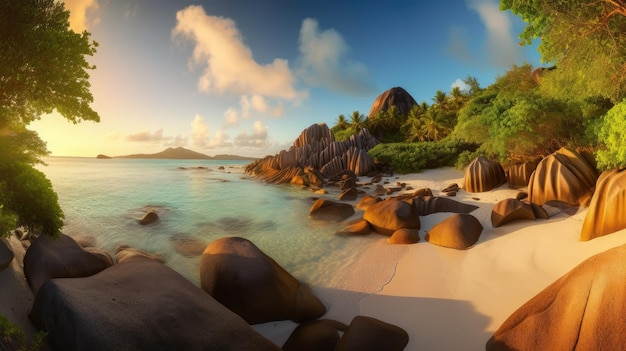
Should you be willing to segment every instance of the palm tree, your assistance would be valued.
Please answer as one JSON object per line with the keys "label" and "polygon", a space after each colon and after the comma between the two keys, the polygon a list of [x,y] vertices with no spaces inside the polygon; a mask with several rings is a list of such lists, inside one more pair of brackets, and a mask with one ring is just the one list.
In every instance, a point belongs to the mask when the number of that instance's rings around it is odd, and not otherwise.
{"label": "palm tree", "polygon": [[344,130],[349,128],[351,126],[350,125],[347,121],[345,116],[342,114],[341,113],[338,117],[334,127],[331,129],[338,130]]}
{"label": "palm tree", "polygon": [[351,115],[350,116],[350,127],[353,131],[357,133],[361,131],[362,129],[366,128],[365,120],[365,116],[358,111],[353,111]]}
{"label": "palm tree", "polygon": [[450,133],[451,128],[447,126],[444,120],[446,115],[446,114],[439,111],[431,107],[423,116],[421,119],[422,124],[420,128],[420,136],[421,140],[437,141],[442,139]]}
{"label": "palm tree", "polygon": [[421,133],[421,129],[423,124],[422,118],[428,109],[428,105],[424,102],[420,105],[415,105],[409,112],[407,120],[403,124],[401,128],[404,134],[406,143],[407,142],[425,141],[424,140]]}

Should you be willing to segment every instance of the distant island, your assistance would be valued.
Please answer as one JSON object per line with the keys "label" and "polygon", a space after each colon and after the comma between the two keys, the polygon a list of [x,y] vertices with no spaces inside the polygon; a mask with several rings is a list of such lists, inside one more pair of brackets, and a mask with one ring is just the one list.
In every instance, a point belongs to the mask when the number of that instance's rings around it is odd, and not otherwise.
{"label": "distant island", "polygon": [[173,148],[170,147],[160,152],[151,154],[135,154],[120,156],[115,156],[113,157],[101,154],[97,155],[96,159],[126,158],[127,159],[187,159],[210,160],[256,160],[256,158],[223,154],[214,156],[210,156],[181,147]]}

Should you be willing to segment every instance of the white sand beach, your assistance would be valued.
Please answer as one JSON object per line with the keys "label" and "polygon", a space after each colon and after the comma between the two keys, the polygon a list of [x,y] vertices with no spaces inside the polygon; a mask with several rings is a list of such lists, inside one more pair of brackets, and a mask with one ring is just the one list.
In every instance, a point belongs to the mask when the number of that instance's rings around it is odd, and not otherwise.
{"label": "white sand beach", "polygon": [[[585,242],[578,241],[586,210],[582,209],[573,215],[569,215],[556,208],[545,206],[551,216],[550,220],[518,221],[492,229],[490,215],[494,204],[503,199],[515,196],[519,190],[510,189],[505,185],[497,189],[483,193],[468,193],[461,190],[454,199],[479,206],[472,214],[479,219],[484,229],[478,242],[470,249],[462,251],[437,246],[424,241],[425,232],[451,214],[441,213],[421,217],[420,243],[410,245],[386,245],[387,237],[377,234],[344,240],[370,240],[370,244],[357,261],[335,276],[336,288],[313,287],[315,293],[329,308],[324,318],[337,320],[348,324],[355,315],[371,316],[403,328],[409,333],[410,340],[406,350],[484,350],[486,342],[503,321],[520,306],[556,279],[592,255],[626,243],[626,230]],[[14,238],[12,242],[18,254],[11,267],[0,273],[0,312],[32,335],[33,331],[27,317],[33,298],[21,272],[21,255],[17,242]],[[436,194],[451,183],[462,184],[463,173],[453,168],[443,168],[414,174],[386,177],[391,183],[404,182],[415,189],[429,187]],[[282,345],[297,324],[290,322],[274,322],[254,326],[278,345]]]}

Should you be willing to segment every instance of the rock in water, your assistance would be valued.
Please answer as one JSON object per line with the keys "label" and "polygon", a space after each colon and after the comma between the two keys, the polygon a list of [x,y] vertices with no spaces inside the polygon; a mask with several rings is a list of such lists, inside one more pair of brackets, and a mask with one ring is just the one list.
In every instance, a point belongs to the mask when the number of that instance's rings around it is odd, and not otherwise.
{"label": "rock in water", "polygon": [[40,287],[48,280],[54,278],[63,278],[86,277],[97,273],[113,265],[113,260],[105,251],[91,250],[87,251],[80,246],[70,237],[61,233],[57,240],[46,235],[42,235],[37,238],[27,250],[24,257],[24,273],[29,286],[35,295]]}
{"label": "rock in water", "polygon": [[503,168],[499,163],[491,161],[483,157],[478,157],[466,168],[464,178],[464,183],[463,187],[466,192],[485,192],[493,189],[505,183],[506,181],[506,177]]}
{"label": "rock in water", "polygon": [[271,258],[264,253],[247,239],[236,237],[226,237],[215,241],[208,245],[201,258],[200,271],[201,285],[203,290],[225,306],[251,324],[263,323],[272,321],[291,320],[298,322],[302,322],[314,320],[320,317],[326,312],[326,308],[318,298],[314,296],[308,287],[302,284]]}
{"label": "rock in water", "polygon": [[156,222],[160,219],[159,218],[158,214],[154,211],[151,210],[143,215],[141,219],[138,220],[141,225],[148,225]]}
{"label": "rock in water", "polygon": [[384,92],[376,98],[371,108],[368,116],[372,116],[379,112],[387,111],[392,106],[396,106],[400,114],[408,114],[417,103],[411,95],[404,89],[400,87],[394,87]]}
{"label": "rock in water", "polygon": [[52,350],[91,350],[95,351],[124,350],[281,350],[257,332],[244,321],[175,271],[161,263],[144,257],[138,257],[133,260],[118,264],[95,275],[86,278],[54,279],[43,285],[37,294],[29,317],[37,327],[49,333],[47,338]]}
{"label": "rock in water", "polygon": [[586,241],[626,228],[626,171],[622,170],[613,170],[602,173],[598,179],[594,194],[591,201],[589,208],[586,214],[579,240]]}
{"label": "rock in water", "polygon": [[331,201],[323,199],[318,199],[312,206],[309,212],[309,217],[314,220],[340,222],[354,214],[354,209],[352,205],[341,203]]}
{"label": "rock in water", "polygon": [[626,343],[626,271],[626,245],[622,245],[589,258],[553,283],[519,308],[497,330],[487,343],[486,351],[515,350],[623,350]]}
{"label": "rock in water", "polygon": [[529,201],[536,204],[541,205],[552,200],[560,201],[571,206],[587,206],[591,198],[596,182],[598,176],[594,167],[585,156],[572,149],[566,148],[561,149],[546,157],[540,162],[531,177],[528,185]]}

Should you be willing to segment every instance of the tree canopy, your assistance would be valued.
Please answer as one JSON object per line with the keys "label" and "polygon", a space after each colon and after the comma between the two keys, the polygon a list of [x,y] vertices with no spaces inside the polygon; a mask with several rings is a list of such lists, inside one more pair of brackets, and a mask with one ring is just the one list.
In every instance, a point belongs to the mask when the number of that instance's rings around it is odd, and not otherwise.
{"label": "tree canopy", "polygon": [[61,2],[53,0],[0,0],[0,236],[5,235],[17,225],[39,234],[57,235],[63,224],[63,214],[51,184],[43,173],[34,168],[34,164],[41,162],[41,157],[48,154],[45,143],[39,137],[37,133],[26,128],[29,123],[55,110],[69,121],[76,123],[85,120],[99,122],[99,115],[90,106],[94,99],[90,91],[89,71],[96,68],[87,62],[87,57],[95,54],[97,43],[91,40],[89,32],[76,33],[69,28],[69,13]]}

